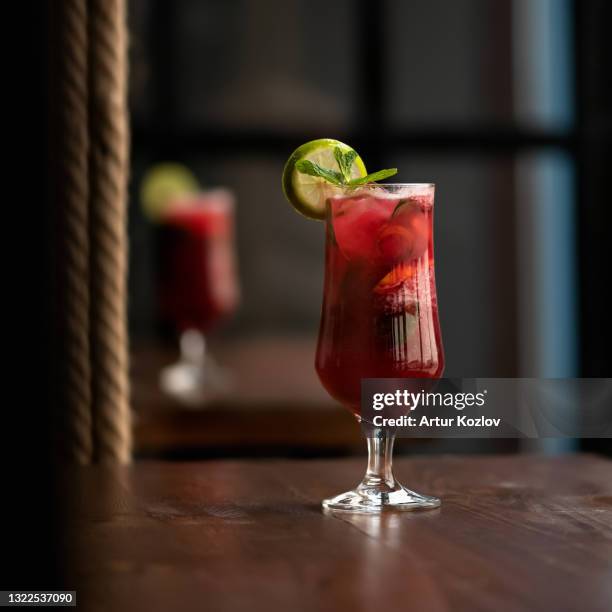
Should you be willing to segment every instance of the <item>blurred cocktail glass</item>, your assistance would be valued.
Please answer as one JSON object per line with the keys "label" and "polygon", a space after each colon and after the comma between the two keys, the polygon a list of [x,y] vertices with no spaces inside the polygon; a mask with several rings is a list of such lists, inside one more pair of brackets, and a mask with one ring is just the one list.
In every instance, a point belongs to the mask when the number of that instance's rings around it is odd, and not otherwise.
{"label": "blurred cocktail glass", "polygon": [[234,198],[228,190],[216,189],[177,197],[170,202],[159,220],[157,280],[159,313],[163,322],[171,327],[180,337],[180,357],[178,362],[163,369],[160,378],[161,387],[167,393],[187,403],[198,404],[210,397],[226,392],[230,383],[229,374],[218,366],[207,350],[206,336],[222,321],[228,318],[235,310],[239,301],[239,287],[237,275],[234,234]]}

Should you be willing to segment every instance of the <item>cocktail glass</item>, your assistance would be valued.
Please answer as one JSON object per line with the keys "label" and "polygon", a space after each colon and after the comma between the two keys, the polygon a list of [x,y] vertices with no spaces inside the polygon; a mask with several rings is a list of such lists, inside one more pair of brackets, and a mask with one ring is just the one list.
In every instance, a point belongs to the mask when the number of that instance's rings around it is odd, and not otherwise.
{"label": "cocktail glass", "polygon": [[[331,188],[327,202],[324,294],[316,359],[316,371],[325,389],[360,420],[361,378],[439,378],[445,368],[439,321],[434,272],[433,231],[434,184],[369,184],[351,188]],[[368,429],[368,465],[364,479],[355,489],[323,501],[324,508],[343,511],[378,512],[386,509],[407,510],[439,507],[439,499],[409,490],[395,480],[392,470],[393,430],[372,427]]]}
{"label": "cocktail glass", "polygon": [[158,298],[161,319],[180,335],[180,357],[178,362],[163,369],[160,378],[160,384],[165,391],[186,403],[199,404],[206,399],[227,390],[229,378],[226,372],[218,366],[207,350],[205,336],[222,320],[234,312],[239,299],[239,292],[235,260],[234,229],[234,203],[232,194],[222,188],[187,196],[173,202],[161,221],[159,233]]}

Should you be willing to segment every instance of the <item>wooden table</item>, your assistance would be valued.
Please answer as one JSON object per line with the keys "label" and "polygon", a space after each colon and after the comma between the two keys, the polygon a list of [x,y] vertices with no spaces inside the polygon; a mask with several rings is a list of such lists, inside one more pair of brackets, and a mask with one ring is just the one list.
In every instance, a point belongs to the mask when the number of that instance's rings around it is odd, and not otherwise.
{"label": "wooden table", "polygon": [[547,458],[532,456],[444,457],[399,459],[395,471],[403,482],[443,498],[441,510],[376,516],[322,514],[319,499],[355,484],[365,467],[360,460],[308,461],[216,461],[196,463],[141,462],[127,469],[83,468],[71,474],[65,491],[70,528],[67,545],[70,567],[69,588],[77,588],[81,609],[96,611],[294,611],[423,610],[428,612],[461,610],[612,611],[612,461],[587,455]]}
{"label": "wooden table", "polygon": [[[364,441],[351,413],[332,400],[318,380],[313,364],[317,338],[311,337],[294,338],[260,337],[214,345],[212,353],[233,374],[234,386],[226,395],[198,406],[187,406],[161,392],[158,381],[160,369],[177,360],[176,351],[154,342],[134,344],[131,362],[131,378],[135,451],[137,457],[193,459],[234,456],[294,457],[355,454],[363,451]],[[398,439],[397,449],[449,450],[448,440]],[[470,452],[490,448],[508,451],[515,449],[517,440],[471,440]],[[468,440],[462,440],[460,448],[467,448]]]}
{"label": "wooden table", "polygon": [[323,452],[349,452],[363,449],[363,440],[352,416],[331,399],[318,380],[313,365],[317,338],[270,338],[264,337],[224,343],[212,347],[216,360],[231,372],[234,382],[230,391],[199,406],[187,406],[163,393],[159,388],[158,379],[161,368],[176,361],[177,352],[154,342],[138,343],[133,347],[131,365],[132,403],[135,409],[134,422],[134,437],[137,456],[149,458],[172,457],[203,457],[243,454],[319,454]]}

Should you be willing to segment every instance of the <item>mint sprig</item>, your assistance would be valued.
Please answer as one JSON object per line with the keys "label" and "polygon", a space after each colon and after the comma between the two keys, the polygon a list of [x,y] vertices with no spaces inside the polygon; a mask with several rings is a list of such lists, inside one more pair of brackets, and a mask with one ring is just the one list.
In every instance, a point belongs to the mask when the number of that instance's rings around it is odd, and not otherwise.
{"label": "mint sprig", "polygon": [[385,169],[369,174],[363,177],[351,178],[351,169],[357,154],[355,150],[350,149],[345,152],[338,147],[334,147],[334,156],[340,171],[324,168],[317,163],[306,160],[299,160],[296,164],[296,169],[301,173],[322,178],[332,184],[339,186],[356,186],[378,181],[394,175],[398,172],[397,168]]}
{"label": "mint sprig", "polygon": [[344,184],[343,175],[336,171],[324,168],[315,163],[308,160],[299,160],[295,165],[296,169],[301,173],[322,178],[331,183],[338,186]]}

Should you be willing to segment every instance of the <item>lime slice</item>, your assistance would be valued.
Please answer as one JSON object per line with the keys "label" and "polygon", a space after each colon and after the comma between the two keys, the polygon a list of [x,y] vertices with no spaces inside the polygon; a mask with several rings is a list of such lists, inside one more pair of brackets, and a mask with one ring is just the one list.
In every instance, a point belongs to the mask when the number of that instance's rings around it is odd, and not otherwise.
{"label": "lime slice", "polygon": [[197,179],[187,167],[177,163],[162,163],[154,166],[148,170],[142,182],[140,192],[142,208],[146,216],[153,221],[161,219],[173,200],[185,195],[197,192],[199,187]]}
{"label": "lime slice", "polygon": [[[308,218],[321,220],[325,218],[325,202],[330,192],[336,189],[340,190],[321,178],[301,173],[294,167],[299,160],[308,160],[315,163],[324,168],[338,170],[338,166],[334,153],[335,146],[346,152],[353,149],[345,144],[333,139],[318,139],[306,143],[297,148],[289,158],[284,168],[282,180],[283,191],[286,197],[296,210]],[[357,155],[351,168],[351,178],[366,177],[367,171],[361,158]]]}

